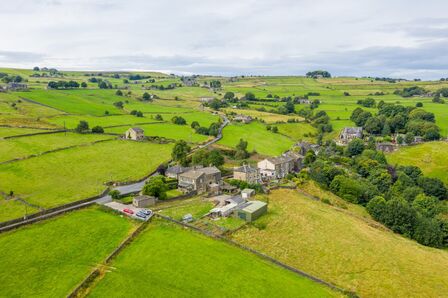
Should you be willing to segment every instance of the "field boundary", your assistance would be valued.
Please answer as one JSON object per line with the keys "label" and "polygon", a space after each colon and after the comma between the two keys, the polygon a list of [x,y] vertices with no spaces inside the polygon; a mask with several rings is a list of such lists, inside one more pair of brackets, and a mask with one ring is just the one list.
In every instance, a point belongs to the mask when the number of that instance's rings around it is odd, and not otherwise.
{"label": "field boundary", "polygon": [[[107,265],[126,247],[144,230],[150,221],[150,220],[144,222],[138,226],[139,227],[135,230],[110,253],[102,263],[102,265]],[[90,285],[94,282],[101,272],[99,266],[92,270],[88,276],[74,289],[67,295],[67,298],[79,297],[83,290],[88,289]]]}
{"label": "field boundary", "polygon": [[16,135],[3,137],[3,139],[11,139],[23,137],[39,135],[54,134],[59,133],[66,132],[69,130],[50,130],[52,131],[40,132],[26,134]]}
{"label": "field boundary", "polygon": [[309,274],[303,271],[288,265],[274,258],[254,249],[241,244],[221,235],[216,235],[209,231],[203,230],[199,228],[189,224],[178,221],[170,217],[156,213],[153,215],[163,219],[172,222],[176,224],[196,231],[202,234],[212,238],[219,239],[227,243],[252,253],[265,260],[296,274],[309,279],[322,285],[329,287],[331,289],[349,296],[350,297],[358,297],[356,293],[343,289],[331,283]]}
{"label": "field boundary", "polygon": [[28,216],[11,220],[0,223],[0,233],[7,231],[29,224],[36,222],[53,217],[62,213],[84,207],[95,203],[94,201],[104,196],[109,192],[109,188],[106,188],[101,194],[82,200],[69,203],[56,207],[48,209],[31,214]]}
{"label": "field boundary", "polygon": [[29,155],[21,158],[17,158],[1,162],[0,161],[0,165],[16,162],[29,159],[32,158],[37,157],[51,153],[62,151],[78,147],[82,147],[95,145],[95,144],[103,142],[115,140],[116,139],[106,139],[104,140],[99,140],[83,144],[74,145],[66,147],[58,148],[46,151],[36,154]]}

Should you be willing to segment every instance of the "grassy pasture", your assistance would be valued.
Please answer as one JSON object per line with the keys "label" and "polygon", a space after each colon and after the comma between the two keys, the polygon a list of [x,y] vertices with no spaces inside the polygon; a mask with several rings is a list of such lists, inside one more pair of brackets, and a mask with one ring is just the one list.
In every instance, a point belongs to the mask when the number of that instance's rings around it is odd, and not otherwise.
{"label": "grassy pasture", "polygon": [[69,115],[65,116],[61,116],[45,119],[50,123],[59,127],[60,128],[64,128],[64,124],[67,129],[74,129],[79,123],[79,121],[83,120],[88,122],[90,128],[98,125],[104,127],[122,125],[124,126],[129,125],[133,125],[139,123],[150,123],[157,122],[152,116],[146,117],[138,117],[131,115],[121,115],[105,116],[97,117],[99,116],[81,115]]}
{"label": "grassy pasture", "polygon": [[146,292],[155,297],[217,297],[222,296],[269,297],[275,296],[288,297],[321,297],[336,296],[337,294],[322,286],[258,258],[254,255],[233,246],[175,226],[171,223],[154,220],[139,237],[116,258],[112,265],[113,269],[106,273],[105,277],[91,290],[90,297],[131,296],[139,296]]}
{"label": "grassy pasture", "polygon": [[5,127],[0,127],[0,138],[4,138],[5,137],[21,135],[35,133],[42,132],[46,132],[47,130],[36,129],[28,128]]}
{"label": "grassy pasture", "polygon": [[52,219],[1,234],[0,239],[0,267],[4,270],[0,270],[1,296],[10,297],[59,297],[66,296],[78,284],[83,280],[96,264],[104,260],[132,229],[133,223],[128,220],[100,210],[96,208],[90,208],[72,212]]}
{"label": "grassy pasture", "polygon": [[241,138],[248,141],[248,151],[256,150],[259,153],[263,155],[269,155],[273,156],[278,155],[290,148],[294,143],[291,139],[280,134],[276,134],[270,131],[266,130],[266,126],[258,122],[253,122],[249,124],[241,124],[233,123],[225,127],[223,133],[223,138],[217,143],[229,147],[234,148]]}
{"label": "grassy pasture", "polygon": [[362,297],[439,297],[448,292],[448,251],[426,247],[387,230],[373,227],[369,224],[369,220],[348,214],[323,203],[314,201],[292,190],[274,190],[269,197],[269,213],[258,220],[260,226],[265,228],[248,227],[238,231],[232,235],[234,240],[263,252],[293,266],[334,283],[346,289],[354,291]]}
{"label": "grassy pasture", "polygon": [[119,101],[124,101],[123,97],[117,96],[115,95],[114,90],[34,90],[31,92],[19,92],[17,94],[24,98],[43,104],[68,113],[77,114],[87,114],[97,116],[104,115],[105,111],[108,111],[112,114],[122,114],[124,111],[117,108],[112,103]]}
{"label": "grassy pasture", "polygon": [[[301,140],[311,142],[315,142],[316,138],[314,136],[317,135],[317,131],[314,127],[307,123],[285,123],[283,124],[276,124],[280,133],[289,137],[293,140],[296,141]],[[306,134],[307,136],[304,135]]]}
{"label": "grassy pasture", "polygon": [[85,145],[95,141],[114,138],[112,136],[104,135],[87,134],[63,133],[40,135],[24,137],[2,140],[0,140],[0,162],[1,162],[16,158],[22,158],[30,155],[37,154],[50,150],[77,145]]}
{"label": "grassy pasture", "polygon": [[386,155],[387,159],[390,164],[407,165],[412,165],[417,166],[422,170],[425,175],[441,179],[446,184],[448,184],[448,142],[430,142],[413,146],[400,147],[400,149],[392,153]]}
{"label": "grassy pasture", "polygon": [[172,148],[171,144],[162,145],[145,142],[121,141],[117,140],[84,147],[78,147],[44,155],[34,158],[8,164],[0,165],[0,191],[7,192],[12,190],[20,197],[39,206],[50,207],[86,198],[97,194],[105,189],[104,183],[110,181],[126,181],[139,179],[153,170],[162,162],[169,159]]}
{"label": "grassy pasture", "polygon": [[303,120],[302,118],[296,115],[285,115],[273,113],[259,111],[246,109],[225,109],[226,112],[234,112],[238,114],[241,114],[250,116],[253,118],[257,118],[263,120],[267,123],[284,122],[285,122],[289,119],[292,119]]}

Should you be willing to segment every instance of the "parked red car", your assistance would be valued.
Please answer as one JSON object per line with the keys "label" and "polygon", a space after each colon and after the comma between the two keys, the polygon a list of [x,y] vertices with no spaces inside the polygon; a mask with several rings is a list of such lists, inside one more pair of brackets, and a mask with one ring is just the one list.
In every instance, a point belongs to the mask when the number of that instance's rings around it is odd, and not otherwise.
{"label": "parked red car", "polygon": [[134,214],[134,211],[130,209],[126,208],[122,210],[124,211],[123,212],[133,215],[131,214]]}

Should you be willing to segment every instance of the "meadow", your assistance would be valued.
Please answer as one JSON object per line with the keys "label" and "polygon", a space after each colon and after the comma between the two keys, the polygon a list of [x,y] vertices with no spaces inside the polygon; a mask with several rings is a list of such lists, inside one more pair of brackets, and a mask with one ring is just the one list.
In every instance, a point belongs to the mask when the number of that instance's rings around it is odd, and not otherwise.
{"label": "meadow", "polygon": [[167,222],[156,219],[112,262],[111,268],[92,290],[89,296],[94,297],[129,296],[140,296],[144,293],[156,297],[168,296],[173,297],[208,297],[215,296],[270,297],[276,296],[287,297],[329,297],[338,295],[323,286],[267,262],[250,253],[225,243],[179,227]]}
{"label": "meadow", "polygon": [[161,163],[170,159],[172,144],[157,144],[153,143],[115,140],[83,147],[78,147],[43,155],[38,157],[7,164],[0,165],[0,191],[7,192],[13,190],[16,195],[34,204],[47,208],[97,195],[106,188],[105,182],[118,181],[130,181],[139,179],[154,170]]}
{"label": "meadow", "polygon": [[391,232],[377,224],[372,226],[370,220],[357,216],[353,216],[341,209],[321,202],[312,200],[293,190],[274,190],[269,196],[269,213],[257,220],[257,225],[249,226],[232,234],[232,239],[269,255],[285,263],[314,275],[346,289],[356,292],[361,297],[438,297],[443,293],[448,293],[448,252],[420,245],[413,241]]}
{"label": "meadow", "polygon": [[430,177],[435,177],[441,179],[446,184],[448,184],[448,142],[429,142],[413,146],[400,147],[400,149],[396,151],[386,155],[388,162],[393,165],[412,165],[417,166],[422,170],[424,174]]}
{"label": "meadow", "polygon": [[241,124],[233,123],[225,127],[223,131],[223,138],[217,143],[225,146],[233,148],[237,145],[240,139],[243,139],[248,142],[248,151],[251,152],[255,150],[258,154],[264,155],[275,156],[280,154],[289,149],[294,143],[294,141],[283,135],[274,133],[267,130],[264,124],[257,122],[253,122],[249,124]]}
{"label": "meadow", "polygon": [[0,234],[0,274],[1,296],[10,297],[58,297],[67,296],[90,272],[96,265],[104,260],[113,250],[131,231],[135,225],[128,219],[119,217],[111,213],[106,213],[94,207],[71,212],[63,215],[12,231]]}

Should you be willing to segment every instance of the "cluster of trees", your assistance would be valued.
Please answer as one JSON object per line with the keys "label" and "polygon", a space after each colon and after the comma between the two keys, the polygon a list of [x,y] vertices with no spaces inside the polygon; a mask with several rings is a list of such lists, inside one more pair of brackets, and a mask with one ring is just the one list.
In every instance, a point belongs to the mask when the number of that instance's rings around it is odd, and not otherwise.
{"label": "cluster of trees", "polygon": [[[69,81],[52,81],[48,82],[48,88],[53,89],[68,89],[79,88],[80,86],[80,84],[78,82],[71,80]],[[84,82],[83,81],[81,85],[83,88],[87,87],[87,84]]]}
{"label": "cluster of trees", "polygon": [[151,78],[151,76],[146,76],[138,74],[130,74],[128,78],[130,79],[128,80],[141,80]]}
{"label": "cluster of trees", "polygon": [[377,115],[372,115],[371,112],[365,111],[361,108],[356,108],[352,113],[350,118],[356,125],[364,128],[366,132],[375,135],[380,135],[387,136],[393,133],[409,134],[415,136],[421,136],[426,140],[436,140],[440,138],[439,128],[435,123],[435,118],[434,114],[419,108],[411,107],[406,107],[401,105],[387,104],[381,101],[377,105],[379,110]]}
{"label": "cluster of trees", "polygon": [[92,77],[87,80],[92,83],[97,83],[99,88],[102,89],[113,89],[113,87],[111,83],[106,80],[101,79],[101,78]]}
{"label": "cluster of trees", "polygon": [[24,81],[24,79],[20,76],[21,75],[11,76],[5,73],[0,73],[0,77],[2,82],[7,83],[13,82],[15,83],[19,83]]}
{"label": "cluster of trees", "polygon": [[184,140],[180,140],[175,143],[175,144],[172,150],[171,156],[172,156],[173,161],[177,162],[180,164],[184,166],[188,166],[188,161],[187,156],[191,149],[189,145]]}
{"label": "cluster of trees", "polygon": [[220,151],[215,149],[210,151],[205,149],[201,149],[201,150],[196,151],[192,156],[191,160],[192,164],[197,165],[208,166],[212,165],[218,167],[222,166],[224,163],[224,158]]}
{"label": "cluster of trees", "polygon": [[104,133],[104,131],[103,127],[99,126],[94,126],[90,131],[89,126],[89,125],[87,121],[81,120],[78,124],[76,128],[75,127],[75,132],[80,133],[86,133],[90,132],[95,133]]}
{"label": "cluster of trees", "polygon": [[169,90],[174,89],[178,86],[177,85],[176,83],[173,83],[166,86],[162,85],[151,85],[150,87],[151,89],[162,90]]}
{"label": "cluster of trees", "polygon": [[247,152],[248,142],[242,139],[240,139],[238,143],[235,148],[236,148],[236,151],[234,157],[237,159],[244,159],[249,157],[250,155],[248,151]]}
{"label": "cluster of trees", "polygon": [[360,140],[353,140],[350,144],[354,143],[353,147],[358,149],[346,154],[354,158],[344,157],[343,150],[335,145],[329,147],[310,164],[309,176],[324,188],[329,190],[349,202],[364,205],[373,218],[387,226],[394,231],[416,240],[421,244],[437,247],[448,246],[448,220],[442,216],[442,212],[447,212],[446,207],[442,201],[448,199],[448,190],[440,179],[425,177],[419,168],[414,166],[404,166],[394,167],[388,164],[383,153],[369,148],[359,147]]}
{"label": "cluster of trees", "polygon": [[424,95],[428,93],[428,91],[423,88],[419,86],[411,86],[413,87],[408,87],[404,88],[401,90],[398,89],[394,91],[394,94],[399,95],[403,97],[410,97],[415,96]]}
{"label": "cluster of trees", "polygon": [[137,110],[132,110],[130,113],[130,114],[135,116],[138,117],[144,117],[142,112]]}
{"label": "cluster of trees", "polygon": [[362,99],[357,101],[357,105],[358,104],[362,106],[372,108],[370,107],[375,107],[376,105],[376,103],[374,99],[372,98],[367,98],[362,100]]}
{"label": "cluster of trees", "polygon": [[176,116],[172,117],[171,121],[173,124],[180,125],[186,125],[187,123],[185,119],[183,117],[179,116]]}
{"label": "cluster of trees", "polygon": [[207,127],[209,128],[201,126],[198,121],[193,121],[191,124],[191,128],[193,128],[197,134],[216,136],[215,137],[219,134],[220,123],[215,122],[209,125],[211,126]]}
{"label": "cluster of trees", "polygon": [[437,103],[445,104],[445,100],[442,98],[448,98],[448,88],[441,88],[443,89],[439,89],[435,94],[433,100],[432,98],[432,102]]}
{"label": "cluster of trees", "polygon": [[222,85],[220,81],[218,80],[212,80],[209,82],[205,81],[204,84],[209,86],[210,88],[219,89],[220,89]]}
{"label": "cluster of trees", "polygon": [[375,77],[374,80],[377,81],[383,81],[391,83],[395,83],[399,80],[403,80],[401,79],[397,79],[385,77]]}
{"label": "cluster of trees", "polygon": [[114,102],[113,104],[116,108],[123,109],[124,105],[125,104],[121,101],[116,101],[118,102]]}
{"label": "cluster of trees", "polygon": [[167,198],[167,191],[171,189],[176,189],[177,185],[176,181],[168,180],[165,176],[161,175],[156,175],[149,178],[142,190],[142,194],[155,197],[161,200],[163,200]]}
{"label": "cluster of trees", "polygon": [[311,71],[306,73],[306,75],[307,77],[316,78],[320,76],[326,78],[331,78],[331,74],[327,71],[323,70],[314,70],[316,71]]}
{"label": "cluster of trees", "polygon": [[269,132],[270,131],[274,133],[278,133],[278,127],[276,126],[267,125],[266,128]]}

